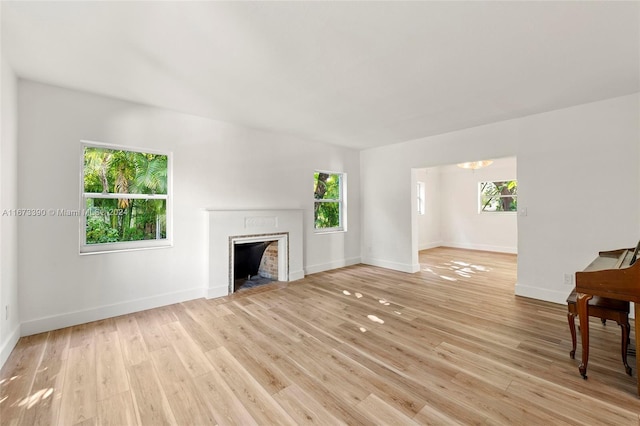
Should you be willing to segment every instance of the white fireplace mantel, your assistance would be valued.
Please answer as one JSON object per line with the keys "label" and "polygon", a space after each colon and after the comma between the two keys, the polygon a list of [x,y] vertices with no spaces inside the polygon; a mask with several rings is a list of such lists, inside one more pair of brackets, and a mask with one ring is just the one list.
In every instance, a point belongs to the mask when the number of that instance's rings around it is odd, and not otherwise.
{"label": "white fireplace mantel", "polygon": [[288,279],[292,281],[304,278],[303,261],[303,210],[208,210],[209,218],[209,286],[207,290],[207,298],[221,297],[229,294],[230,266],[230,239],[234,237],[288,233],[288,264],[289,268]]}

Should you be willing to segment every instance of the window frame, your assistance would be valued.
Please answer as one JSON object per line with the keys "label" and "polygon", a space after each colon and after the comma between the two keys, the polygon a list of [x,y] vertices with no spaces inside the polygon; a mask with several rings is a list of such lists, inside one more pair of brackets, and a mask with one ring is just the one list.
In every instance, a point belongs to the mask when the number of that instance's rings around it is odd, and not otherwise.
{"label": "window frame", "polygon": [[[339,199],[319,199],[313,198],[313,227],[314,233],[320,234],[340,232],[347,232],[347,215],[346,200],[347,174],[344,172],[339,172],[316,169],[313,173],[325,173],[331,175],[339,175]],[[315,207],[315,203],[338,203],[339,219],[339,227],[323,228],[316,228]],[[314,176],[313,183],[315,187],[315,178]]]}
{"label": "window frame", "polygon": [[416,198],[417,206],[417,211],[418,215],[425,215],[426,209],[426,195],[425,182],[417,181],[416,184],[416,188],[417,194]]}
{"label": "window frame", "polygon": [[478,205],[478,214],[517,214],[517,202],[518,194],[502,195],[499,196],[500,199],[505,198],[513,198],[516,202],[516,210],[483,210],[482,191],[482,187],[483,183],[491,182],[495,185],[496,182],[516,182],[516,191],[517,189],[517,178],[512,179],[497,179],[478,181],[478,193],[477,197]]}
{"label": "window frame", "polygon": [[[172,152],[129,146],[85,140],[81,140],[80,147],[79,198],[80,206],[79,211],[79,254],[83,255],[164,248],[173,247],[173,212],[172,208],[173,190],[172,186],[173,158]],[[84,153],[86,147],[126,151],[131,152],[154,154],[167,156],[167,194],[127,194],[127,198],[132,200],[136,199],[155,200],[161,199],[165,200],[166,237],[162,239],[127,241],[91,244],[86,244],[86,234],[87,218],[86,205],[88,199],[115,199],[122,198],[122,194],[114,193],[94,193],[84,192]]]}

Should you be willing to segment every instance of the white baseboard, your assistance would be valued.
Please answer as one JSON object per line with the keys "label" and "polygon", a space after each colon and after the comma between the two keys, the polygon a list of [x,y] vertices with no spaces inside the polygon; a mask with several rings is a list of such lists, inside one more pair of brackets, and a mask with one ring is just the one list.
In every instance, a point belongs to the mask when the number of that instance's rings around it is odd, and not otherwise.
{"label": "white baseboard", "polygon": [[[572,287],[563,291],[559,291],[544,289],[522,285],[523,284],[516,284],[515,289],[515,295],[524,297],[556,303],[564,305],[566,304],[566,300],[573,288]],[[633,302],[630,303],[630,318],[635,319],[635,315]]]}
{"label": "white baseboard", "polygon": [[442,244],[442,246],[447,247],[464,249],[484,251],[497,252],[504,253],[517,254],[517,247],[513,247],[499,246],[479,244],[463,243],[447,242]]}
{"label": "white baseboard", "polygon": [[207,289],[205,297],[208,299],[223,297],[229,295],[229,287],[227,286],[219,286],[217,287],[210,287]]}
{"label": "white baseboard", "polygon": [[115,304],[103,306],[36,319],[24,322],[21,325],[20,331],[22,336],[26,336],[47,331],[54,330],[75,325],[87,323],[103,319],[182,302],[195,299],[200,298],[205,296],[205,289],[201,288],[195,288],[178,292],[168,293],[151,297],[133,300]]}
{"label": "white baseboard", "polygon": [[572,289],[572,287],[565,290],[567,291],[560,291],[528,286],[517,283],[515,287],[515,295],[529,298],[551,302],[561,304],[566,304],[566,300]]}
{"label": "white baseboard", "polygon": [[423,244],[419,246],[419,251],[424,250],[430,249],[442,246],[444,242],[440,241],[436,241],[438,242],[433,242],[423,243]]}
{"label": "white baseboard", "polygon": [[341,259],[341,260],[323,264],[314,265],[306,266],[305,270],[307,274],[312,274],[344,267],[353,265],[361,263],[361,257],[352,257],[354,258]]}
{"label": "white baseboard", "polygon": [[290,271],[289,274],[289,281],[294,281],[302,279],[305,277],[305,272],[302,270],[298,271]]}
{"label": "white baseboard", "polygon": [[407,264],[387,261],[379,259],[369,258],[363,258],[362,263],[374,266],[376,266],[388,269],[400,271],[400,272],[413,273],[417,272],[421,269],[419,264]]}
{"label": "white baseboard", "polygon": [[12,351],[15,347],[20,337],[20,325],[17,325],[11,333],[7,337],[1,344],[0,349],[0,369],[2,368],[9,357]]}

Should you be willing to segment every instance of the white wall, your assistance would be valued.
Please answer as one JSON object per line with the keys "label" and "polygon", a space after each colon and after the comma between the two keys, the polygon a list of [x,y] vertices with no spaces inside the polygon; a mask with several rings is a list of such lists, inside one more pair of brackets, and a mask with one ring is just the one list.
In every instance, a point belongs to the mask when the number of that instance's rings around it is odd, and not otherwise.
{"label": "white wall", "polygon": [[[78,252],[78,220],[70,217],[50,217],[19,220],[20,319],[23,335],[203,296],[208,274],[207,209],[304,209],[304,265],[307,273],[360,262],[359,152],[283,135],[248,129],[220,122],[27,81],[20,81],[18,94],[19,150],[18,160],[19,206],[34,208],[79,208],[79,168],[81,139],[173,152],[174,202],[174,248],[80,256]],[[349,231],[319,236],[313,233],[313,169],[340,171],[348,174]]]}
{"label": "white wall", "polygon": [[18,308],[18,274],[17,251],[17,220],[15,216],[4,215],[5,210],[15,209],[18,205],[17,200],[17,138],[16,134],[17,120],[17,81],[13,72],[2,56],[0,62],[0,210],[0,367],[4,364],[20,335]]}
{"label": "white wall", "polygon": [[478,213],[478,188],[479,182],[488,181],[513,180],[517,178],[516,171],[516,161],[514,157],[494,159],[494,163],[487,167],[476,170],[461,169],[455,165],[444,166],[440,168],[441,176],[441,222],[443,246],[511,253],[517,253],[517,217],[515,212],[485,213]]}
{"label": "white wall", "polygon": [[[410,169],[481,159],[515,156],[518,162],[519,208],[527,208],[528,216],[518,218],[518,282],[515,294],[563,303],[572,286],[563,285],[563,274],[582,270],[601,250],[635,245],[639,237],[638,217],[640,213],[639,202],[638,162],[640,135],[640,96],[636,94],[421,139],[361,152],[361,178],[364,183],[362,197],[363,259],[365,263],[411,272],[417,271],[418,237],[411,232],[415,220],[415,175]],[[380,198],[379,192],[389,195]]]}
{"label": "white wall", "polygon": [[634,95],[530,117],[526,122],[518,153],[519,207],[527,208],[528,215],[518,220],[519,243],[518,282],[515,293],[561,303],[574,285],[563,285],[563,274],[583,270],[599,251],[634,246],[640,238],[638,222],[640,190],[637,179],[639,164],[637,160],[640,143],[640,96]]}
{"label": "white wall", "polygon": [[418,239],[419,243],[419,250],[427,249],[443,245],[441,230],[441,209],[440,167],[434,167],[426,169],[417,169],[415,177],[417,181],[422,181],[425,185],[425,214],[417,216]]}
{"label": "white wall", "polygon": [[415,196],[415,172],[412,168],[426,168],[486,158],[495,158],[515,156],[517,148],[518,127],[510,121],[505,125],[500,123],[382,147],[361,152],[361,178],[364,183],[362,190],[362,258],[365,263],[407,272],[415,272],[419,270],[418,255],[418,235],[412,231],[417,227]]}

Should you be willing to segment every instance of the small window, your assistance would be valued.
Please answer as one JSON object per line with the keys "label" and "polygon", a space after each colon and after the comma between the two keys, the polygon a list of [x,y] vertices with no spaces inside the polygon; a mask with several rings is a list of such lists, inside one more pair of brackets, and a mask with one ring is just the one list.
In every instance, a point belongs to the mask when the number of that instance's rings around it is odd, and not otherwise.
{"label": "small window", "polygon": [[345,230],[345,204],[344,200],[346,184],[346,174],[342,173],[334,173],[330,172],[316,171],[314,174],[314,226],[315,230],[324,232],[333,231],[341,231]]}
{"label": "small window", "polygon": [[425,183],[423,182],[417,182],[417,211],[419,215],[424,215],[425,213]]}
{"label": "small window", "polygon": [[513,212],[517,211],[517,180],[509,180],[505,181],[479,182],[479,194],[480,212]]}
{"label": "small window", "polygon": [[171,245],[171,190],[170,177],[171,159],[169,154],[87,142],[82,142],[81,222],[80,253],[89,253],[146,248],[166,247]]}

